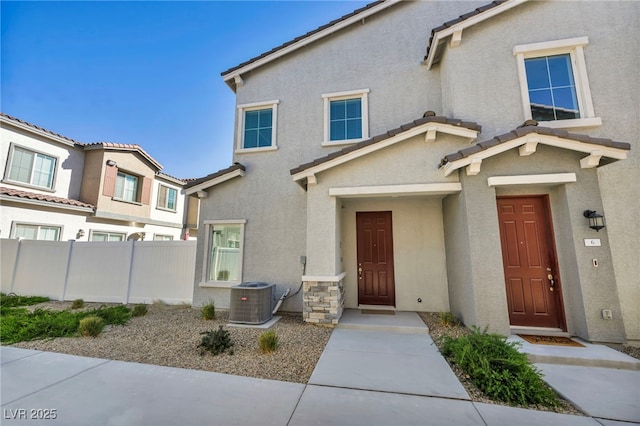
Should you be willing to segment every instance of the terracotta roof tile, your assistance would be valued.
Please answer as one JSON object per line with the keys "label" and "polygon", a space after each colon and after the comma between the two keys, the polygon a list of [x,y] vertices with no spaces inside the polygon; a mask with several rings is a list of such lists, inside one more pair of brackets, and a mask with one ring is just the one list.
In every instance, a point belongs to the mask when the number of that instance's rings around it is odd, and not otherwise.
{"label": "terracotta roof tile", "polygon": [[162,169],[162,165],[144,150],[140,145],[136,144],[127,144],[108,142],[95,142],[93,143],[89,143],[84,145],[86,149],[110,149],[132,151],[137,151],[141,154],[146,158],[159,169]]}
{"label": "terracotta roof tile", "polygon": [[574,140],[579,142],[615,148],[625,150],[631,150],[630,143],[621,142],[617,142],[610,139],[591,137],[587,135],[570,133],[562,129],[556,129],[545,127],[539,127],[536,125],[527,125],[504,134],[498,135],[491,139],[476,144],[451,154],[446,155],[441,161],[440,166],[468,157],[476,153],[513,140],[531,133],[534,133]]}
{"label": "terracotta roof tile", "polygon": [[452,125],[467,128],[471,130],[481,131],[481,126],[476,123],[463,121],[456,119],[450,119],[446,117],[432,115],[433,113],[429,111],[423,117],[390,130],[385,133],[378,135],[361,142],[348,146],[340,150],[336,151],[290,170],[291,176],[307,169],[366,147],[388,139],[396,135],[427,123],[432,122]]}
{"label": "terracotta roof tile", "polygon": [[364,11],[384,2],[384,0],[380,0],[368,4],[350,13],[332,21],[309,32],[272,49],[255,57],[248,60],[221,73],[222,77],[232,72],[272,54],[289,46],[301,40],[309,37],[334,25],[350,18]]}
{"label": "terracotta roof tile", "polygon": [[80,146],[84,145],[84,144],[71,138],[65,136],[54,132],[36,125],[9,115],[5,113],[0,112],[0,116],[4,117],[12,121],[14,121],[35,129],[42,131],[49,134],[66,140]]}
{"label": "terracotta roof tile", "polygon": [[189,180],[187,184],[185,185],[185,189],[193,187],[198,185],[204,182],[211,180],[229,173],[239,169],[240,170],[244,171],[246,170],[245,166],[239,163],[236,163],[231,166],[208,175],[200,178],[194,179]]}
{"label": "terracotta roof tile", "polygon": [[58,204],[95,209],[93,205],[76,200],[58,197],[50,195],[34,193],[6,187],[0,187],[0,193],[12,197],[41,201]]}

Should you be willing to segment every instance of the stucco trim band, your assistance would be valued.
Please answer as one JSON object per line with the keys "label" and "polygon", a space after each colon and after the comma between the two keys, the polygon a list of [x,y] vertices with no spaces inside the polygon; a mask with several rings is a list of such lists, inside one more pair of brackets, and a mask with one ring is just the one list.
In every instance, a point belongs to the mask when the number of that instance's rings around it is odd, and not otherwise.
{"label": "stucco trim band", "polygon": [[324,276],[319,276],[303,275],[302,277],[302,281],[309,282],[313,281],[318,282],[338,282],[342,280],[346,276],[346,272],[342,272],[341,274],[333,276],[332,275]]}
{"label": "stucco trim band", "polygon": [[342,187],[329,189],[329,195],[335,197],[377,197],[394,196],[437,195],[446,195],[460,192],[462,188],[460,182],[452,182],[448,183],[415,184],[397,185],[364,186],[358,187]]}
{"label": "stucco trim band", "polygon": [[500,186],[519,185],[542,184],[563,184],[577,182],[576,173],[559,173],[557,174],[523,175],[501,176],[494,176],[487,179],[489,187]]}

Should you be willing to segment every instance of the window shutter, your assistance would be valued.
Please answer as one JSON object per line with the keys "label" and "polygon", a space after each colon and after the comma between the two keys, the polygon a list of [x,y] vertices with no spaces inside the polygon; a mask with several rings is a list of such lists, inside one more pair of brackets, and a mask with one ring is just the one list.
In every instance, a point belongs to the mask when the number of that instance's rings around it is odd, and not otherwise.
{"label": "window shutter", "polygon": [[105,170],[105,174],[103,190],[103,196],[113,197],[115,193],[115,189],[117,173],[117,167],[111,166],[107,166]]}
{"label": "window shutter", "polygon": [[150,197],[152,184],[152,180],[146,177],[143,177],[143,181],[141,197],[141,203],[146,205],[150,204]]}

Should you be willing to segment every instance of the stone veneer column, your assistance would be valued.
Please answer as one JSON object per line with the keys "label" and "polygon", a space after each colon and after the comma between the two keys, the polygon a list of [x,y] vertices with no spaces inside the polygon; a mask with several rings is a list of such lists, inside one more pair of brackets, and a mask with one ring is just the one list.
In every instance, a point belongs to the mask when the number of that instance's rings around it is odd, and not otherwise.
{"label": "stone veneer column", "polygon": [[318,281],[305,281],[303,287],[303,319],[306,322],[333,327],[337,324],[343,312],[344,306],[344,293],[343,280],[336,281],[338,282]]}

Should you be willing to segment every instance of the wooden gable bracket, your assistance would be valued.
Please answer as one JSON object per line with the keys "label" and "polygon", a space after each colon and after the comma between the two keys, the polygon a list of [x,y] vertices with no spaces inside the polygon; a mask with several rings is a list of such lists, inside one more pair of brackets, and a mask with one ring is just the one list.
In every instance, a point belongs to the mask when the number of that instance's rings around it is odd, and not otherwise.
{"label": "wooden gable bracket", "polygon": [[586,168],[593,168],[598,166],[600,162],[600,160],[605,153],[601,151],[593,151],[590,155],[581,159],[580,162],[581,168],[585,169]]}
{"label": "wooden gable bracket", "polygon": [[430,128],[426,131],[425,136],[425,142],[431,142],[435,141],[436,137],[436,128]]}
{"label": "wooden gable bracket", "polygon": [[315,174],[310,174],[312,175],[307,176],[307,185],[313,185],[317,184],[317,178]]}
{"label": "wooden gable bracket", "polygon": [[198,199],[204,199],[208,197],[208,192],[206,191],[200,190],[202,191],[197,191],[195,194]]}
{"label": "wooden gable bracket", "polygon": [[239,74],[238,74],[234,76],[234,82],[237,88],[243,86],[244,82],[242,78]]}
{"label": "wooden gable bracket", "polygon": [[450,47],[454,48],[459,46],[461,42],[462,38],[462,29],[455,30],[452,34],[450,42]]}
{"label": "wooden gable bracket", "polygon": [[539,142],[539,138],[532,138],[527,140],[525,144],[524,144],[519,147],[519,155],[522,156],[528,156],[536,152],[537,146]]}
{"label": "wooden gable bracket", "polygon": [[480,171],[481,167],[482,159],[476,158],[472,158],[474,159],[471,159],[470,163],[466,168],[466,174],[469,176],[473,176],[477,175]]}

